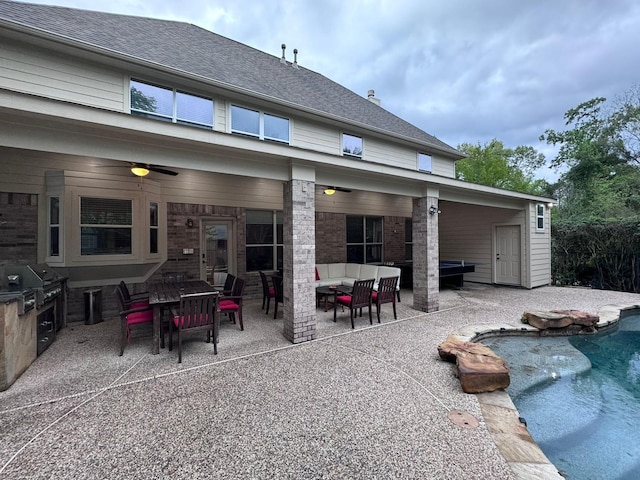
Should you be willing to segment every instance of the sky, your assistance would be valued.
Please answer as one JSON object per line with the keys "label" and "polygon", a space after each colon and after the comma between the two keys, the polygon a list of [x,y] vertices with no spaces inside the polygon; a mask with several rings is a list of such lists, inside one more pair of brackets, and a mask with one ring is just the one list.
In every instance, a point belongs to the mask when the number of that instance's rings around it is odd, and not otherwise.
{"label": "sky", "polygon": [[[640,1],[631,0],[269,0],[31,0],[29,2],[189,22],[278,57],[282,55],[281,44],[287,44],[286,58],[293,61],[293,48],[298,49],[298,63],[327,77],[365,97],[370,88],[381,101],[381,106],[454,147],[462,143],[485,144],[495,137],[511,148],[521,145],[531,145],[551,160],[558,149],[537,140],[547,129],[564,130],[564,115],[567,110],[595,97],[605,97],[612,102],[640,82]],[[537,172],[536,177],[555,181],[561,172],[545,167]]]}

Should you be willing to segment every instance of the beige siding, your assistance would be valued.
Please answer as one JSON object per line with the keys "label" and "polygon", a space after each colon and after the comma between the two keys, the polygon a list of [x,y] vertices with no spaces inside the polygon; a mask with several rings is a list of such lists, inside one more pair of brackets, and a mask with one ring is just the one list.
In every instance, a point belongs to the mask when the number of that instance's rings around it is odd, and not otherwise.
{"label": "beige siding", "polygon": [[432,156],[432,172],[433,174],[451,178],[455,178],[455,161],[441,157],[436,156]]}
{"label": "beige siding", "polygon": [[[465,274],[466,280],[488,283],[493,283],[494,244],[494,227],[498,224],[525,225],[524,212],[512,210],[477,206],[451,202],[439,202],[442,212],[439,216],[439,228],[440,260],[461,260],[477,264],[474,273]],[[527,274],[523,271],[523,277]]]}
{"label": "beige siding", "polygon": [[305,120],[295,119],[292,123],[291,145],[297,147],[337,155],[341,155],[341,137],[338,129],[329,128],[318,124],[309,122]]}
{"label": "beige siding", "polygon": [[106,69],[93,64],[45,50],[39,50],[4,40],[0,46],[0,87],[11,90],[89,106],[118,111],[125,111],[125,78],[121,72]]}
{"label": "beige siding", "polygon": [[364,138],[364,160],[368,161],[406,169],[417,170],[417,150],[406,148],[373,138]]}
{"label": "beige siding", "polygon": [[530,258],[530,288],[551,284],[551,259],[550,244],[551,240],[550,215],[549,208],[545,206],[545,229],[542,231],[537,230],[536,203],[531,203],[529,208],[530,216],[529,226],[530,236],[529,240]]}
{"label": "beige siding", "polygon": [[410,198],[391,195],[360,191],[354,191],[349,193],[337,192],[331,196],[324,195],[320,193],[316,195],[316,212],[342,213],[347,214],[412,217],[412,202]]}

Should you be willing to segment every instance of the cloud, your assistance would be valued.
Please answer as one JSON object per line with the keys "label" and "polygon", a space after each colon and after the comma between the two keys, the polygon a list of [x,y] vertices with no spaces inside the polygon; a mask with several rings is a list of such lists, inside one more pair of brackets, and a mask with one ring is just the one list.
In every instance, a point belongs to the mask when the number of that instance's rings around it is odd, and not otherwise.
{"label": "cloud", "polygon": [[293,58],[293,49],[297,47],[299,63],[332,79],[363,96],[373,88],[385,108],[453,146],[463,142],[482,144],[498,137],[506,146],[531,145],[544,153],[555,154],[553,147],[538,143],[538,138],[547,128],[562,129],[564,112],[596,96],[611,98],[622,94],[637,82],[637,66],[640,60],[640,4],[634,0],[620,0],[604,3],[599,0],[538,0],[534,2],[518,2],[511,0],[403,0],[399,1],[275,0],[268,2],[233,0],[175,2],[171,0],[141,1],[111,0],[107,2],[91,0],[30,0],[36,2],[186,21],[277,56],[281,55],[280,45],[285,42],[289,61]]}

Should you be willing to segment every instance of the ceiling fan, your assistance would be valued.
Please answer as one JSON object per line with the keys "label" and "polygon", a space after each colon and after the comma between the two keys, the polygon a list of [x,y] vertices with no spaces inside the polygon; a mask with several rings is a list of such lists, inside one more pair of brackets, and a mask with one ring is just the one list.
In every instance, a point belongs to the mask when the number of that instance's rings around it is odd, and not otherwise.
{"label": "ceiling fan", "polygon": [[332,195],[336,193],[337,191],[342,192],[349,193],[353,190],[345,188],[334,186],[325,186],[323,190],[323,193],[327,195]]}
{"label": "ceiling fan", "polygon": [[177,172],[154,165],[149,164],[137,163],[131,163],[130,170],[134,175],[142,177],[147,175],[151,172],[161,173],[162,174],[174,176],[178,175],[178,172]]}

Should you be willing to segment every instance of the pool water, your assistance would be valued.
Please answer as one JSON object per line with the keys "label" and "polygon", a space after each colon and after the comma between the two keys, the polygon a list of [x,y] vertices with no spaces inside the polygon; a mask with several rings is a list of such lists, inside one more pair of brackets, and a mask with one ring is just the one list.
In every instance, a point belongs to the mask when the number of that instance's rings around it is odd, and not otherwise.
{"label": "pool water", "polygon": [[526,420],[528,430],[552,463],[569,479],[640,479],[640,313],[623,317],[615,329],[594,335],[583,335],[567,337],[494,337],[481,341],[508,362],[511,372],[511,385],[507,390],[520,414]]}

